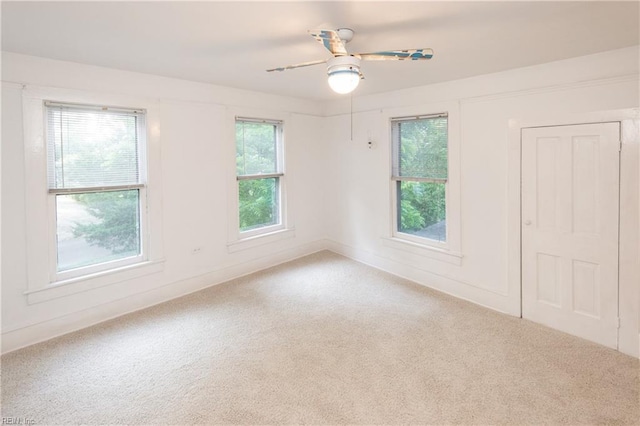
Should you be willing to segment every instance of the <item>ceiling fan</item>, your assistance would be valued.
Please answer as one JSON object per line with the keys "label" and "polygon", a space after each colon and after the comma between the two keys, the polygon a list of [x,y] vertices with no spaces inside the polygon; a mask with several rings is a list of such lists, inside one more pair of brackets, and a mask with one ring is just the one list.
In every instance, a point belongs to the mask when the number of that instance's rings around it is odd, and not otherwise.
{"label": "ceiling fan", "polygon": [[315,30],[308,30],[309,34],[313,37],[332,53],[333,57],[325,60],[319,60],[270,69],[266,72],[281,71],[327,63],[328,84],[336,93],[345,94],[352,92],[359,85],[359,80],[364,78],[360,68],[360,61],[403,60],[424,60],[431,59],[433,55],[433,50],[429,48],[385,51],[366,53],[349,54],[344,45],[353,39],[354,31],[348,28],[340,28],[336,30],[319,29]]}

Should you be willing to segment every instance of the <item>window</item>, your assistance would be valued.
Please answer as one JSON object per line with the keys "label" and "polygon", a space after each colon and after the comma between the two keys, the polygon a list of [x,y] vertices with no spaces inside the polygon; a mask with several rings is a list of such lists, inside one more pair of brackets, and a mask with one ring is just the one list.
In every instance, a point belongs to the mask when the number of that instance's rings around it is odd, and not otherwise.
{"label": "window", "polygon": [[241,118],[237,117],[235,130],[236,148],[236,176],[238,188],[238,202],[239,230],[242,237],[248,237],[278,230],[283,228],[282,212],[282,192],[284,175],[282,162],[282,121],[276,121]]}
{"label": "window", "polygon": [[433,115],[404,118],[395,118],[391,120],[391,126],[393,153],[392,179],[394,183],[395,215],[395,235],[412,240],[419,241],[429,240],[442,244],[447,242],[447,210],[446,199],[448,176],[448,114]]}
{"label": "window", "polygon": [[45,102],[48,187],[48,191],[54,214],[55,250],[53,274],[59,280],[111,269],[139,262],[144,259],[146,249],[143,230],[145,226],[145,169],[143,160],[145,156],[145,111]]}

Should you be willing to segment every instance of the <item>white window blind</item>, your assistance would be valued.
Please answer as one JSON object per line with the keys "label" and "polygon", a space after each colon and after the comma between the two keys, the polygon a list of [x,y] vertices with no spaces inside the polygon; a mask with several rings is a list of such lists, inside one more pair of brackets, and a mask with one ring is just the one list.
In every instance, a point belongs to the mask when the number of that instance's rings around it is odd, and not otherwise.
{"label": "white window blind", "polygon": [[145,134],[139,130],[144,128],[144,110],[127,110],[114,108],[77,106],[65,104],[45,103],[46,115],[49,189],[100,188],[115,187],[141,184],[140,159],[141,137]]}
{"label": "white window blind", "polygon": [[247,176],[266,175],[272,174],[281,175],[282,170],[278,156],[278,140],[282,122],[278,121],[258,120],[240,118],[236,118],[236,155],[237,177]]}
{"label": "white window blind", "polygon": [[448,171],[447,163],[448,135],[448,122],[446,113],[436,115],[392,119],[393,161],[392,173],[394,178],[406,178],[412,180],[439,182],[446,182]]}

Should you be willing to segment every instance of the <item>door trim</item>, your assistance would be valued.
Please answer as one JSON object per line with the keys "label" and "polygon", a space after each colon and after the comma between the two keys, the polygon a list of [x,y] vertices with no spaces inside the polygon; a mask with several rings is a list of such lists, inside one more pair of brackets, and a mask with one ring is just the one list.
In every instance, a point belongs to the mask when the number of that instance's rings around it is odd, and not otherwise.
{"label": "door trim", "polygon": [[[517,308],[518,316],[522,317],[522,291],[521,206],[521,177],[522,129],[526,128],[619,122],[621,127],[622,149],[620,159],[621,174],[624,163],[635,167],[628,172],[637,177],[638,173],[638,146],[640,142],[640,109],[633,108],[598,112],[536,117],[525,119],[511,119],[508,123],[508,144],[507,233],[508,263],[507,276],[509,287],[509,305]],[[621,326],[618,330],[618,350],[636,357],[640,357],[640,326],[639,322],[640,308],[640,288],[633,282],[622,281],[622,274],[619,274],[619,316]],[[626,210],[632,210],[626,218],[622,217],[623,205],[619,206],[621,214],[619,226],[628,226],[632,229],[637,229],[639,216],[638,195],[637,189],[634,198],[630,200]],[[635,247],[626,247],[626,251],[635,251],[636,259],[640,248],[636,242]],[[640,273],[640,260],[628,267]],[[631,305],[622,310],[620,304],[620,300],[626,300]],[[619,265],[622,261],[623,247],[619,247]],[[620,185],[624,184],[621,176]],[[622,203],[622,194],[619,202]]]}

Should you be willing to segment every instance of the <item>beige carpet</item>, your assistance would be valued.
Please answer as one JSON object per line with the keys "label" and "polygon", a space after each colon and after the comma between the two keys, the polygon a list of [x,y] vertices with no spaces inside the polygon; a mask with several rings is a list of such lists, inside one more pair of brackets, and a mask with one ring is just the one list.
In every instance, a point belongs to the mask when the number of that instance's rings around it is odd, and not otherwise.
{"label": "beige carpet", "polygon": [[326,423],[535,424],[639,423],[639,360],[574,337],[454,299],[329,252],[323,252],[7,355],[2,358],[2,416],[32,419],[38,424],[175,424],[245,423],[257,424]]}

